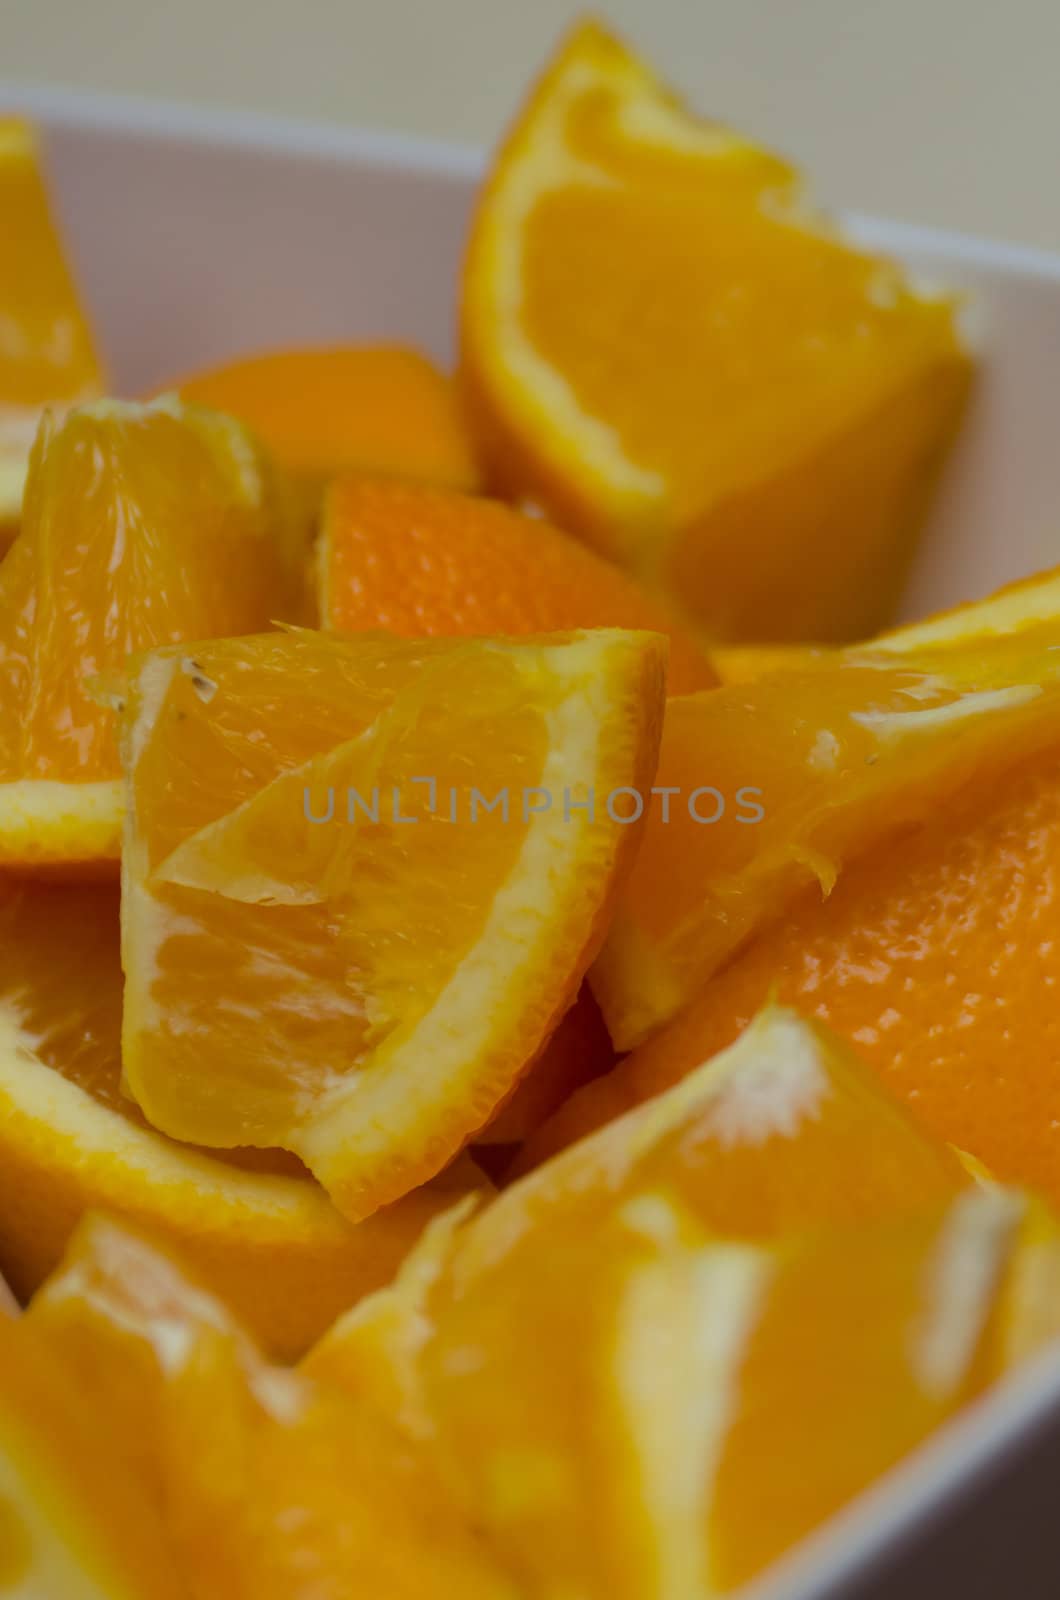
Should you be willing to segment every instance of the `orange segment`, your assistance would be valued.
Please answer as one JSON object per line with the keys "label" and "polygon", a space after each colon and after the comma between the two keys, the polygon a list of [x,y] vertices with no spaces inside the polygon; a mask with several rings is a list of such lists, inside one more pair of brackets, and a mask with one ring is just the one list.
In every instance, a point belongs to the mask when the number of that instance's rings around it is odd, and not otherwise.
{"label": "orange segment", "polygon": [[102,389],[101,371],[49,206],[35,133],[24,121],[0,115],[0,213],[5,218],[4,247],[0,254],[0,510],[0,551],[7,544],[18,520],[30,448],[44,407],[61,408],[90,398]]}
{"label": "orange segment", "polygon": [[475,489],[479,477],[451,382],[419,352],[404,347],[382,345],[295,349],[250,356],[179,379],[166,387],[177,388],[185,400],[236,415],[262,439],[283,467],[315,480],[351,471],[384,474],[447,485],[455,489]]}
{"label": "orange segment", "polygon": [[779,1007],[764,1012],[738,1043],[652,1102],[621,1116],[506,1189],[468,1222],[475,1202],[468,1198],[429,1226],[394,1282],[349,1311],[306,1359],[310,1369],[367,1396],[374,1390],[400,1396],[393,1409],[409,1417],[418,1413],[418,1362],[432,1326],[431,1296],[442,1279],[473,1279],[514,1256],[528,1237],[567,1240],[618,1212],[641,1216],[647,1228],[659,1197],[713,1236],[760,1243],[846,1225],[867,1227],[891,1218],[940,1206],[972,1185],[957,1155],[926,1136],[845,1046]]}
{"label": "orange segment", "polygon": [[561,1111],[562,1131],[543,1129],[543,1148],[582,1134],[623,1107],[657,1093],[738,1035],[770,995],[823,1021],[851,1043],[925,1126],[977,1158],[1000,1179],[1040,1189],[1055,1204],[1059,1201],[1060,1093],[1056,1076],[1057,1026],[1048,998],[1060,978],[1057,918],[1060,901],[1060,765],[1055,748],[1025,759],[1009,772],[975,785],[907,833],[885,841],[846,868],[827,900],[813,887],[790,904],[782,921],[764,930],[708,983],[696,1001],[602,1080],[575,1095]]}
{"label": "orange segment", "polygon": [[229,1161],[174,1143],[150,1128],[120,1089],[121,979],[117,891],[109,886],[36,886],[27,890],[6,888],[0,899],[0,1268],[21,1297],[29,1296],[56,1262],[84,1210],[104,1207],[178,1249],[226,1297],[272,1352],[295,1357],[361,1294],[385,1283],[430,1217],[457,1195],[466,1175],[454,1174],[354,1229],[339,1216],[320,1189],[285,1156],[243,1153]]}
{"label": "orange segment", "polygon": [[67,1596],[81,1600],[177,1600],[184,1594],[158,1514],[85,1395],[40,1344],[27,1321],[0,1317],[0,1587],[16,1596]]}
{"label": "orange segment", "polygon": [[142,659],[128,691],[123,734],[129,801],[123,865],[124,1061],[127,1085],[153,1124],[177,1137],[212,1146],[277,1145],[298,1153],[355,1221],[436,1173],[503,1102],[568,1004],[602,935],[609,904],[634,848],[636,831],[606,809],[617,790],[645,790],[654,770],[662,703],[663,643],[657,635],[603,631],[522,641],[408,642],[295,633],[160,651]]}
{"label": "orange segment", "polygon": [[441,636],[520,635],[594,627],[645,628],[670,635],[669,693],[684,693],[713,686],[717,678],[699,645],[668,619],[664,611],[618,569],[540,519],[523,516],[497,502],[412,485],[348,478],[333,485],[327,496],[315,561],[320,625],[345,631],[385,630],[406,637]]}
{"label": "orange segment", "polygon": [[538,1227],[509,1255],[476,1274],[443,1279],[431,1302],[435,1329],[423,1355],[425,1393],[452,1472],[498,1549],[530,1592],[605,1594],[637,1600],[646,1594],[722,1595],[738,1588],[899,1461],[974,1392],[977,1359],[1012,1239],[1017,1206],[1001,1193],[971,1192],[921,1216],[793,1239],[771,1250],[704,1238],[687,1212],[660,1193],[622,1207],[581,1234]]}
{"label": "orange segment", "polygon": [[575,28],[536,87],[496,158],[474,218],[461,295],[462,372],[472,417],[492,480],[512,496],[527,496],[648,581],[719,639],[845,639],[872,633],[891,616],[939,460],[956,426],[970,373],[956,328],[954,299],[916,291],[893,263],[862,253],[808,209],[796,172],[723,126],[694,119],[625,46],[591,22]]}
{"label": "orange segment", "polygon": [[318,1596],[379,1595],[394,1599],[514,1600],[512,1591],[453,1504],[426,1451],[411,1451],[378,1403],[356,1406],[332,1386],[268,1366],[225,1311],[172,1263],[132,1234],[101,1219],[82,1228],[63,1267],[34,1300],[25,1323],[108,1413],[116,1445],[162,1508],[192,1592],[203,1600],[305,1600]]}
{"label": "orange segment", "polygon": [[1054,743],[1060,676],[1055,628],[991,640],[934,655],[837,653],[826,662],[706,694],[669,701],[655,791],[670,794],[668,809],[655,800],[634,869],[591,982],[619,1050],[635,1047],[697,994],[714,972],[760,928],[778,919],[802,891],[826,898],[849,863],[933,817],[957,795],[997,779],[1024,756]]}
{"label": "orange segment", "polygon": [[806,644],[789,645],[751,645],[716,648],[710,651],[711,664],[723,685],[742,685],[776,673],[803,669],[819,662],[827,663],[830,653],[822,647]]}
{"label": "orange segment", "polygon": [[21,533],[0,571],[0,864],[50,865],[115,858],[119,852],[121,815],[120,771],[112,710],[93,694],[93,678],[122,666],[127,652],[183,638],[258,630],[284,614],[286,595],[261,466],[246,436],[232,420],[162,402],[148,408],[109,401],[73,412],[61,425],[45,421],[33,450]]}

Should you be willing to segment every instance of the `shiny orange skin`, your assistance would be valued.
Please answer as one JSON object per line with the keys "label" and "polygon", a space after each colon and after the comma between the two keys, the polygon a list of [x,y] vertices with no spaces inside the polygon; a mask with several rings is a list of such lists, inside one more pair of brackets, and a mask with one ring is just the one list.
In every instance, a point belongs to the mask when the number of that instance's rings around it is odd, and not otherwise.
{"label": "shiny orange skin", "polygon": [[619,626],[663,632],[670,637],[669,694],[714,686],[718,679],[705,654],[690,635],[674,625],[660,605],[617,568],[548,523],[519,513],[498,502],[416,485],[349,476],[335,483],[328,492],[317,554],[317,589],[321,625],[343,631],[385,630],[405,637],[533,634],[584,628]]}
{"label": "shiny orange skin", "polygon": [[760,935],[709,983],[695,1002],[605,1078],[574,1096],[534,1143],[530,1159],[538,1159],[681,1078],[741,1032],[768,995],[826,1023],[851,1044],[927,1128],[980,1160],[996,1177],[1039,1189],[1055,1203],[1060,1196],[1060,1022],[1053,998],[1060,981],[1060,754],[1030,759],[983,792],[972,790],[932,820],[850,866],[826,900],[816,888],[806,891],[784,919]]}

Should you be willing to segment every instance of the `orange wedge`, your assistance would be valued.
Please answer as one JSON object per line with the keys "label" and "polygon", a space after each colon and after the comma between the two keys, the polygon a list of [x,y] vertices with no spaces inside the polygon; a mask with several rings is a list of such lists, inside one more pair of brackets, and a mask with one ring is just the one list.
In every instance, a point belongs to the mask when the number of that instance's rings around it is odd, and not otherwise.
{"label": "orange wedge", "polygon": [[392,641],[299,632],[162,650],[142,658],[127,689],[123,728],[129,800],[123,861],[124,1059],[126,1085],[153,1124],[176,1137],[214,1147],[278,1145],[299,1155],[354,1221],[437,1173],[504,1101],[571,1000],[603,933],[609,906],[636,844],[627,790],[644,791],[654,771],[663,695],[664,647],[658,635],[603,630],[524,641]]}
{"label": "orange wedge", "polygon": [[127,1230],[95,1218],[80,1230],[62,1267],[33,1301],[24,1324],[109,1416],[111,1438],[163,1511],[180,1563],[198,1600],[308,1600],[328,1596],[379,1595],[391,1600],[515,1600],[512,1591],[452,1501],[426,1452],[411,1449],[378,1404],[356,1406],[337,1388],[268,1366],[226,1311],[171,1261]]}
{"label": "orange wedge", "polygon": [[579,1232],[539,1226],[508,1256],[473,1275],[443,1276],[430,1301],[434,1331],[423,1351],[424,1392],[449,1469],[491,1540],[529,1592],[612,1595],[637,1600],[646,1594],[720,1595],[735,1591],[903,1458],[975,1392],[978,1358],[1016,1230],[1017,1202],[999,1191],[972,1191],[920,1216],[792,1238],[770,1249],[718,1241],[698,1232],[694,1217],[663,1194],[647,1195]]}
{"label": "orange wedge", "polygon": [[972,1184],[955,1154],[923,1135],[841,1045],[788,1012],[766,1012],[733,1050],[521,1180],[476,1213],[469,1200],[432,1224],[391,1284],[346,1314],[306,1359],[306,1370],[366,1405],[381,1395],[411,1440],[436,1441],[447,1474],[528,1593],[726,1594],[809,1531],[905,1454],[988,1379],[987,1350],[1022,1227],[1022,1204],[1001,1191]]}
{"label": "orange wedge", "polygon": [[280,350],[247,357],[179,379],[167,386],[178,390],[185,400],[232,414],[249,426],[267,445],[280,465],[314,484],[347,471],[385,474],[468,490],[478,486],[478,474],[451,381],[417,350],[382,345]]}
{"label": "orange wedge", "polygon": [[622,572],[543,520],[524,516],[497,502],[415,485],[351,477],[336,482],[327,493],[316,553],[316,589],[321,626],[342,631],[386,630],[404,637],[518,635],[596,627],[642,628],[666,633],[670,640],[668,693],[685,693],[713,686],[717,680],[704,651]]}
{"label": "orange wedge", "polygon": [[120,1089],[121,978],[117,891],[109,886],[39,886],[2,890],[0,910],[0,1270],[24,1299],[53,1267],[84,1210],[104,1207],[173,1246],[225,1296],[272,1352],[295,1357],[361,1294],[386,1282],[431,1215],[453,1200],[465,1181],[480,1183],[474,1174],[454,1173],[355,1229],[343,1221],[322,1192],[288,1157],[243,1152],[228,1161],[175,1143],[150,1128]]}
{"label": "orange wedge", "polygon": [[969,644],[940,653],[837,654],[806,668],[767,676],[754,683],[669,701],[653,801],[640,853],[591,979],[616,1048],[634,1048],[699,993],[709,978],[758,930],[778,920],[801,892],[826,898],[849,863],[933,817],[954,797],[998,778],[1022,759],[1053,744],[1060,696],[1060,657],[1055,626]]}
{"label": "orange wedge", "polygon": [[0,116],[0,213],[4,218],[4,245],[0,255],[0,459],[0,552],[13,536],[18,521],[29,453],[44,408],[61,409],[97,395],[103,386],[100,368],[48,201],[36,138],[30,126],[18,119]]}
{"label": "orange wedge", "polygon": [[123,664],[127,652],[189,637],[255,631],[284,616],[286,593],[261,464],[245,433],[229,419],[163,402],[147,407],[107,401],[73,412],[62,424],[43,423],[30,464],[22,531],[0,571],[0,865],[56,868],[113,859],[119,854],[122,798],[113,712],[93,695],[92,679]]}
{"label": "orange wedge", "polygon": [[156,1510],[86,1395],[41,1344],[27,1321],[0,1317],[0,1587],[16,1596],[67,1596],[81,1600],[178,1600],[186,1593],[174,1571],[173,1556]]}
{"label": "orange wedge", "polygon": [[537,85],[498,154],[480,199],[467,252],[461,307],[462,373],[471,416],[491,479],[512,497],[526,496],[652,585],[717,639],[832,640],[864,637],[890,620],[939,463],[958,422],[971,368],[955,325],[954,300],[917,291],[892,263],[860,251],[809,209],[794,170],[724,127],[692,118],[628,49],[590,22],[574,29]]}

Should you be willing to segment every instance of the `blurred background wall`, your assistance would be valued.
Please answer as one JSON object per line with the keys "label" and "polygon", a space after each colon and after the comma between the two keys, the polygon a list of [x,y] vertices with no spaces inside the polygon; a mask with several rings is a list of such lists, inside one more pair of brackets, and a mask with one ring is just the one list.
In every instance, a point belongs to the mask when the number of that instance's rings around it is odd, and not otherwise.
{"label": "blurred background wall", "polygon": [[[603,0],[596,10],[630,35],[699,107],[753,132],[807,165],[825,202],[1060,249],[1060,0]],[[560,31],[583,7],[567,0],[102,0],[0,0],[0,80],[63,84],[409,131],[484,145],[495,139],[522,88]]]}

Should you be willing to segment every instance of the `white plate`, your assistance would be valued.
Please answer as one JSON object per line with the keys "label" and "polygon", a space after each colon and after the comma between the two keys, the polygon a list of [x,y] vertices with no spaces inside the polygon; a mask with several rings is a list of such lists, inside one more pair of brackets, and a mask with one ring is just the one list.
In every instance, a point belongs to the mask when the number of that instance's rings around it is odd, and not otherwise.
{"label": "white plate", "polygon": [[[137,393],[197,366],[263,346],[351,339],[407,339],[450,361],[459,256],[481,159],[472,151],[421,141],[50,91],[0,86],[0,108],[27,112],[48,129],[47,152],[62,221],[117,383],[126,392]],[[1060,1478],[1060,1353],[1017,1377],[933,1439],[925,1449],[832,1523],[754,1591],[757,1600],[1053,1600],[1060,1594],[1060,1547],[1053,1504]],[[925,276],[969,287],[983,343],[984,369],[973,413],[947,477],[905,603],[908,616],[983,593],[1060,559],[1060,258],[898,224],[853,216],[847,222],[864,242],[900,257]]]}

